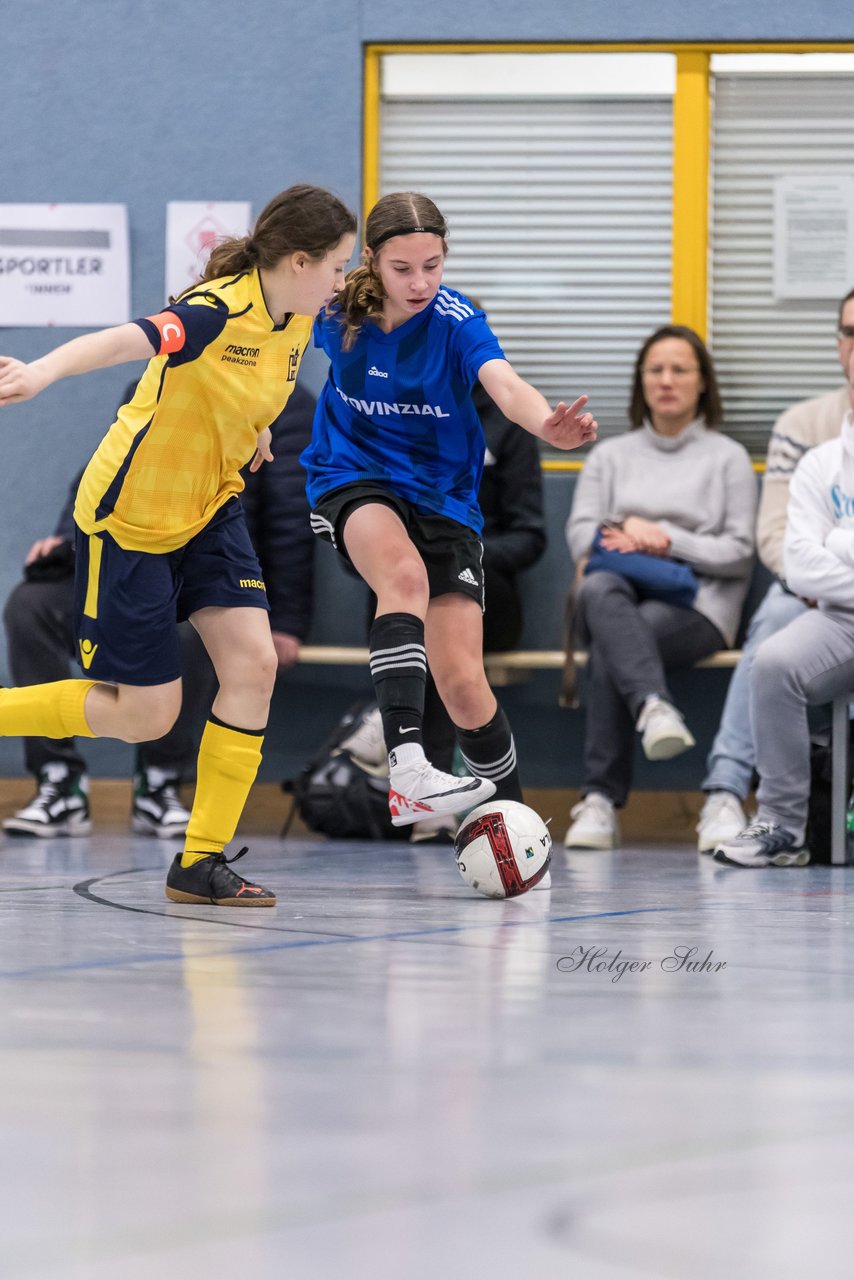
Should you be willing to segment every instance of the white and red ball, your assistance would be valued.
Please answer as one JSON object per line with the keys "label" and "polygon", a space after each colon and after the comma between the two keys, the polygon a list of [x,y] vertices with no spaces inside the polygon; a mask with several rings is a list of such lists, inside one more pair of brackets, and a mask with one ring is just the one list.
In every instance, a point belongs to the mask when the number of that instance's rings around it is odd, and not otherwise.
{"label": "white and red ball", "polygon": [[457,831],[454,843],[457,866],[464,881],[478,892],[488,897],[501,898],[515,897],[528,891],[544,877],[549,867],[552,843],[548,829],[538,814],[528,806],[514,801],[495,801],[480,806],[468,814]]}

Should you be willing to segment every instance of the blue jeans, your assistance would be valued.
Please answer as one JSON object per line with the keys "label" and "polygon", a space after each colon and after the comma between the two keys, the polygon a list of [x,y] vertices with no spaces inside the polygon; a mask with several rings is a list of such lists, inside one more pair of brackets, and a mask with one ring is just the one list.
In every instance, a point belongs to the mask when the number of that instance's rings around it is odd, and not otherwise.
{"label": "blue jeans", "polygon": [[723,710],[720,725],[707,760],[707,773],[702,785],[703,792],[726,790],[745,800],[749,793],[756,761],[756,752],[751,711],[751,676],[756,653],[763,641],[778,632],[807,610],[802,601],[786,592],[776,581],[769,589],[750,622],[739,662],[732,675]]}

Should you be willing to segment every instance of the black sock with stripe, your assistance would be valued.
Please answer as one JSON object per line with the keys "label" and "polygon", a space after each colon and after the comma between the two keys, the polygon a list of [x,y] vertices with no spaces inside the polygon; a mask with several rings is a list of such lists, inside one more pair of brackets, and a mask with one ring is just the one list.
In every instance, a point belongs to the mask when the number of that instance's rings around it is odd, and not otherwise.
{"label": "black sock with stripe", "polygon": [[493,782],[496,787],[495,799],[524,801],[518,772],[515,745],[509,721],[499,705],[494,716],[486,725],[472,730],[456,729],[462,755],[467,771],[473,775]]}
{"label": "black sock with stripe", "polygon": [[406,745],[423,746],[422,730],[427,669],[423,621],[414,615],[406,613],[391,613],[377,617],[371,627],[369,638],[370,666],[372,679],[381,716],[387,751]]}

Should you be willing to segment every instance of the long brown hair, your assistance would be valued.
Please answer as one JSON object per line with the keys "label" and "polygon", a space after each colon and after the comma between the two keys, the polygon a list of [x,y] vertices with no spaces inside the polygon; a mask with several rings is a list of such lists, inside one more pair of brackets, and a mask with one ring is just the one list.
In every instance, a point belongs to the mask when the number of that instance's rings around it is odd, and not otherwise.
{"label": "long brown hair", "polygon": [[284,258],[295,252],[302,252],[312,259],[321,260],[347,233],[355,233],[357,225],[356,217],[337,196],[322,188],[306,184],[299,184],[290,187],[270,200],[258,217],[250,236],[227,238],[214,247],[199,283],[236,275],[256,267],[272,269]]}
{"label": "long brown hair", "polygon": [[697,415],[703,418],[707,427],[716,429],[723,420],[723,408],[711,354],[698,334],[690,327],[678,325],[664,325],[651,334],[644,342],[636,358],[629,409],[629,415],[632,429],[641,427],[645,417],[649,417],[650,411],[643,393],[642,369],[648,352],[653,345],[660,341],[670,338],[682,339],[690,345],[696,357],[704,387],[699,397]]}
{"label": "long brown hair", "polygon": [[361,327],[365,321],[381,314],[385,295],[380,278],[374,267],[375,258],[383,243],[394,235],[406,235],[422,229],[441,236],[443,253],[447,253],[447,223],[433,201],[423,194],[414,192],[398,192],[385,195],[374,205],[366,221],[365,238],[367,252],[363,251],[363,263],[348,274],[343,288],[329,308],[339,318],[344,329],[342,344],[344,350],[351,349]]}

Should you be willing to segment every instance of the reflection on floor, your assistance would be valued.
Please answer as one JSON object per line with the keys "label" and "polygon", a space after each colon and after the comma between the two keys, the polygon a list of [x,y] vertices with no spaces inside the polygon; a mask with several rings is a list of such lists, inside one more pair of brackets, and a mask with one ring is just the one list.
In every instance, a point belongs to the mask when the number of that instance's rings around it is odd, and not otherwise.
{"label": "reflection on floor", "polygon": [[3,843],[0,894],[0,1134],[0,1274],[4,1280],[217,1280],[221,1277],[425,1280],[537,1276],[538,1280],[689,1280],[851,1275],[854,1107],[852,1103],[854,871],[828,868],[750,873],[720,867],[684,846],[635,846],[611,854],[555,852],[552,890],[501,903],[473,896],[460,880],[447,847],[254,840],[245,873],[280,892],[275,912],[172,906],[163,897],[164,870],[175,849],[117,830],[83,840]]}

